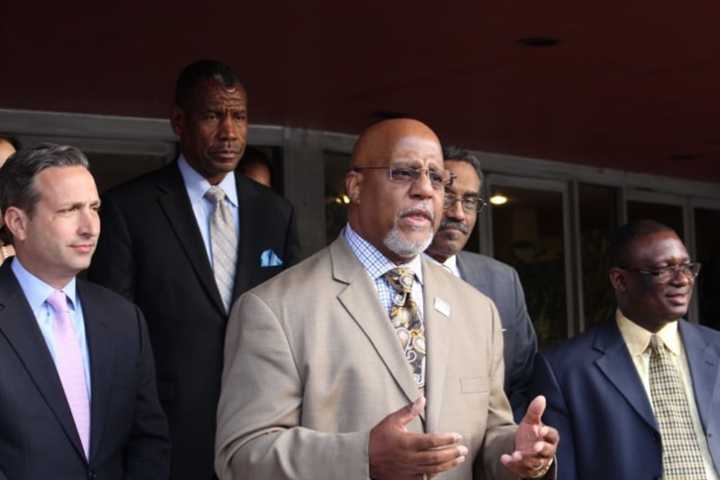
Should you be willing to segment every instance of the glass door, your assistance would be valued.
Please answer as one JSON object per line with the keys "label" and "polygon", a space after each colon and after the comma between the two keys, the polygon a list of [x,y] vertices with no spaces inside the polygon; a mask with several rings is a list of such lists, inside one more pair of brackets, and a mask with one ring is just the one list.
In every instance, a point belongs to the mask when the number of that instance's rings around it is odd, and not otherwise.
{"label": "glass door", "polygon": [[525,291],[527,306],[536,329],[541,346],[563,340],[574,334],[575,326],[571,305],[574,294],[570,266],[570,237],[568,187],[565,182],[504,176],[490,173],[487,177],[485,188],[491,207],[487,215],[479,220],[484,251],[497,259],[513,266],[518,272]]}
{"label": "glass door", "polygon": [[699,323],[720,330],[720,252],[718,248],[720,244],[720,205],[708,205],[694,206],[693,211],[695,246],[695,252],[694,258],[702,264],[701,272],[697,279],[695,295],[697,302],[697,313]]}

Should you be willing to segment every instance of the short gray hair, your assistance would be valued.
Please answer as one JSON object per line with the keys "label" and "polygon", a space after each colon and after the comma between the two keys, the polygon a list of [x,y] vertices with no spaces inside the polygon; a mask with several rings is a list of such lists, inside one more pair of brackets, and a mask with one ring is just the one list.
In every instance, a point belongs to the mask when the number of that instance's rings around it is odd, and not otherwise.
{"label": "short gray hair", "polygon": [[77,148],[72,146],[46,143],[35,147],[21,150],[12,155],[0,169],[0,208],[3,212],[9,207],[16,207],[25,211],[28,215],[32,215],[35,206],[39,199],[39,194],[34,187],[34,177],[47,168],[54,167],[81,166],[89,169],[89,161],[83,152]]}

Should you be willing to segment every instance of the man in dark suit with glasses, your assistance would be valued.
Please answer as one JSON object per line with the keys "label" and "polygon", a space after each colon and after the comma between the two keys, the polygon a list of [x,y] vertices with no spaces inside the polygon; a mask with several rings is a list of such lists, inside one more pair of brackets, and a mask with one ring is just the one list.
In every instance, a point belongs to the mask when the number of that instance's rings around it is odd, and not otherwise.
{"label": "man in dark suit with glasses", "polygon": [[505,373],[504,388],[512,407],[516,421],[522,419],[529,401],[527,390],[531,378],[533,361],[537,348],[536,335],[527,310],[523,289],[515,269],[492,258],[463,250],[475,226],[478,215],[486,205],[480,193],[483,176],[478,159],[467,151],[453,146],[443,146],[444,166],[454,177],[452,185],[446,188],[443,219],[427,253],[457,276],[461,278],[492,299],[499,311],[503,329]]}
{"label": "man in dark suit with glasses", "polygon": [[718,479],[720,454],[720,332],[682,320],[688,309],[700,264],[691,261],[683,243],[672,229],[655,221],[643,220],[620,227],[609,245],[609,277],[617,302],[616,318],[536,357],[532,392],[547,395],[548,405],[543,420],[558,427],[563,439],[558,450],[558,479],[613,479]]}

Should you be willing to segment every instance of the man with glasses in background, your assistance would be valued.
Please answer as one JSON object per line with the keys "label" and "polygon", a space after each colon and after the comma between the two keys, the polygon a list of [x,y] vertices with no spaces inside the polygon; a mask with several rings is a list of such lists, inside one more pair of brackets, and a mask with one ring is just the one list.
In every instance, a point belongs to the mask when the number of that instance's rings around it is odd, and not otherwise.
{"label": "man with glasses in background", "polygon": [[527,391],[531,377],[534,359],[537,349],[536,335],[527,310],[523,289],[515,269],[492,258],[463,250],[476,224],[478,215],[487,204],[481,196],[483,176],[478,159],[466,150],[453,146],[443,146],[444,168],[454,175],[453,184],[445,190],[443,219],[430,247],[425,252],[446,267],[453,274],[469,283],[494,301],[500,315],[503,330],[505,373],[504,387],[517,421],[524,415],[529,400]]}
{"label": "man with glasses in background", "polygon": [[495,306],[485,296],[422,255],[440,222],[445,187],[451,183],[436,135],[425,124],[409,119],[392,119],[375,124],[361,135],[353,150],[352,167],[344,182],[351,201],[347,225],[337,240],[317,254],[240,297],[230,316],[226,337],[225,358],[217,423],[216,470],[221,480],[240,479],[420,479],[440,474],[446,480],[541,478],[549,471],[558,440],[555,429],[540,423],[546,400],[535,398],[519,426],[514,425],[503,387],[502,330]]}
{"label": "man with glasses in background", "polygon": [[649,219],[621,226],[609,245],[609,276],[618,306],[614,319],[536,357],[532,392],[547,395],[548,409],[543,420],[559,428],[563,439],[558,450],[558,478],[590,480],[611,479],[717,480],[720,463],[720,332],[682,320],[689,306],[696,277],[701,264],[692,262],[682,241],[671,228]]}

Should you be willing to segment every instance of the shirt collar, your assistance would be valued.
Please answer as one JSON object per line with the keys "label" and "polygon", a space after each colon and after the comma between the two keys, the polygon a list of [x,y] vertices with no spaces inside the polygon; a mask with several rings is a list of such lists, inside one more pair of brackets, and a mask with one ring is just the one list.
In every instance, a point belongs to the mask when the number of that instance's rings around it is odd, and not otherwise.
{"label": "shirt collar", "polygon": [[457,262],[457,255],[453,255],[449,257],[448,257],[442,265],[447,268],[450,272],[454,274],[455,276],[460,277],[460,274]]}
{"label": "shirt collar", "polygon": [[[203,199],[205,194],[212,185],[188,163],[184,155],[180,154],[178,160],[178,164],[184,183],[191,198],[196,200]],[[237,189],[235,181],[235,175],[229,172],[218,185],[225,193],[227,199],[233,207],[237,207],[238,203]]]}
{"label": "shirt collar", "polygon": [[[37,311],[44,304],[51,293],[57,289],[44,282],[27,270],[16,255],[12,261],[11,267],[25,295],[25,296],[33,311]],[[76,278],[74,277],[61,289],[70,301],[70,305],[71,310],[75,310],[76,302]]]}
{"label": "shirt collar", "polygon": [[382,254],[377,248],[354,231],[348,222],[345,227],[344,232],[344,237],[355,255],[373,280],[377,280],[390,270],[401,266],[412,270],[415,275],[417,282],[421,285],[423,284],[421,255],[417,255],[411,260],[405,264],[397,265]]}
{"label": "shirt collar", "polygon": [[[632,357],[642,355],[647,350],[653,333],[640,326],[627,317],[618,309],[616,311],[616,320],[621,333],[630,353]],[[659,330],[657,334],[670,351],[676,355],[681,354],[681,344],[678,329],[678,321],[673,321],[668,323]]]}

